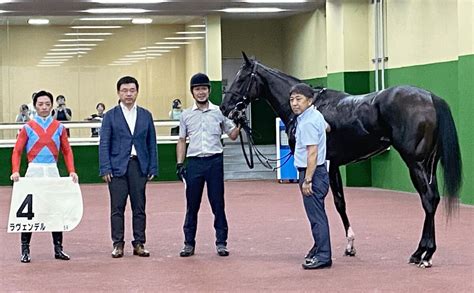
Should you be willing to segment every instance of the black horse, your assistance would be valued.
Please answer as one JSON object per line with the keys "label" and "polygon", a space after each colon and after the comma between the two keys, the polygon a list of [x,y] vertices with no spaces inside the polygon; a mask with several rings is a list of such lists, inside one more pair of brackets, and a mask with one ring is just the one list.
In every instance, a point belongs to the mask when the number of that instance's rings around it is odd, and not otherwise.
{"label": "black horse", "polygon": [[[446,102],[429,91],[411,86],[396,86],[377,92],[355,96],[342,92],[321,88],[314,90],[314,104],[332,128],[327,137],[327,158],[330,162],[329,172],[331,188],[337,210],[340,215],[346,232],[347,244],[345,255],[355,256],[354,235],[347,216],[343,188],[339,166],[364,160],[384,151],[391,145],[396,149],[407,166],[414,186],[420,195],[425,217],[422,234],[418,247],[409,259],[409,263],[417,264],[421,267],[431,267],[432,257],[436,249],[435,234],[435,214],[440,199],[436,175],[437,165],[440,160],[444,170],[446,208],[449,216],[458,206],[459,191],[462,184],[462,165],[457,133],[450,109]],[[300,80],[274,69],[267,67],[255,60],[248,58],[243,52],[244,62],[229,90],[225,95],[221,108],[222,113],[232,119],[241,117],[247,105],[258,97],[265,98],[273,109],[285,124],[290,140],[294,142],[293,130],[295,120],[289,104],[289,89]]]}

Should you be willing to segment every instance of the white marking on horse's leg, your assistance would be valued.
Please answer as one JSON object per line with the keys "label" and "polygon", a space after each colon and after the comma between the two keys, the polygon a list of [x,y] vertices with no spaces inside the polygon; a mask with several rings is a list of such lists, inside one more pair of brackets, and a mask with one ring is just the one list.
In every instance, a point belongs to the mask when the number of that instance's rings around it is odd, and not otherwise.
{"label": "white marking on horse's leg", "polygon": [[347,231],[347,235],[346,240],[347,238],[347,243],[345,255],[347,255],[354,256],[355,254],[354,242],[355,238],[355,234],[350,226]]}

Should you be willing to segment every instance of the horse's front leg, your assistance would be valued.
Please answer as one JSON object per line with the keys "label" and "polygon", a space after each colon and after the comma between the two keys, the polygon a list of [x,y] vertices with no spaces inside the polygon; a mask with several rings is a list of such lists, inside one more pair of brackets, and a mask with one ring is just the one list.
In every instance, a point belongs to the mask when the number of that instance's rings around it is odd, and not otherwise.
{"label": "horse's front leg", "polygon": [[343,223],[346,234],[347,244],[344,254],[346,256],[355,256],[356,252],[354,245],[355,235],[351,227],[346,211],[346,206],[343,189],[342,179],[340,173],[339,166],[333,165],[330,164],[329,173],[330,185],[333,195],[334,199],[334,203]]}

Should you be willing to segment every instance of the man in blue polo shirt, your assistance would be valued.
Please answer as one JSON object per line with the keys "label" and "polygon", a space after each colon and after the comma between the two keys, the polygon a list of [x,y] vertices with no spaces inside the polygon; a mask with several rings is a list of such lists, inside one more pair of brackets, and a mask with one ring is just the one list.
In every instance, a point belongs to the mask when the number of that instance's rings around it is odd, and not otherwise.
{"label": "man in blue polo shirt", "polygon": [[315,269],[328,268],[332,265],[329,227],[324,205],[324,200],[328,192],[329,186],[329,179],[325,163],[326,153],[326,130],[328,126],[322,115],[313,105],[313,91],[311,87],[305,84],[301,83],[293,86],[290,91],[290,104],[293,112],[297,115],[296,142],[294,157],[294,162],[299,172],[299,184],[303,199],[305,210],[310,223],[314,241],[314,245],[305,257],[305,261],[302,265],[304,269]]}

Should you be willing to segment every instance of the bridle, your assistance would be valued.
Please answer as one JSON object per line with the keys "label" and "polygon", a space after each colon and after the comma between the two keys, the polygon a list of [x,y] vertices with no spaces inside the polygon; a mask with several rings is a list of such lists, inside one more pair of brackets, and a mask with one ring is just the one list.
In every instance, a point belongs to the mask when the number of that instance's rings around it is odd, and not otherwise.
{"label": "bridle", "polygon": [[[263,166],[269,169],[275,170],[282,167],[283,165],[287,163],[292,155],[291,152],[279,159],[271,159],[262,154],[262,153],[256,146],[254,140],[254,130],[249,125],[249,121],[245,111],[248,106],[251,102],[249,95],[253,84],[257,82],[257,72],[258,62],[254,61],[249,81],[248,82],[243,93],[232,91],[225,91],[226,94],[230,93],[241,98],[239,102],[237,102],[234,109],[230,111],[228,118],[238,122],[244,131],[247,138],[247,142],[248,154],[245,148],[243,136],[241,130],[239,133],[242,151],[247,164],[250,169],[254,168],[253,152],[261,163]],[[270,162],[276,162],[282,160],[286,158],[285,162],[278,167],[272,167]]]}

